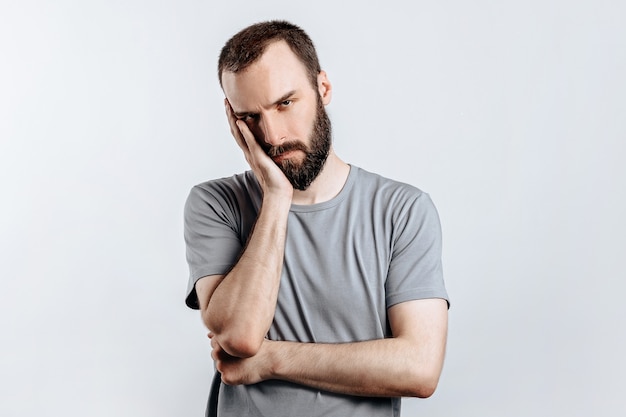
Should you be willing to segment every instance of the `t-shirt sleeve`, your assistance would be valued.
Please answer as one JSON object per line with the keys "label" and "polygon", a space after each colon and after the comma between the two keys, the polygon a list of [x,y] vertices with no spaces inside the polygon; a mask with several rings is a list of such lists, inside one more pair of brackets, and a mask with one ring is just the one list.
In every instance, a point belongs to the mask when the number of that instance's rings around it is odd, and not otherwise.
{"label": "t-shirt sleeve", "polygon": [[211,275],[226,274],[236,261],[243,247],[238,228],[238,221],[232,208],[233,204],[224,193],[205,187],[195,186],[190,192],[184,208],[184,235],[186,246],[186,256],[189,267],[189,277],[186,300],[187,306],[194,309],[200,309],[195,288],[195,284],[200,278]]}
{"label": "t-shirt sleeve", "polygon": [[442,298],[449,302],[444,283],[441,257],[442,251],[442,235],[439,217],[433,202],[428,194],[420,192],[417,196],[409,200],[401,209],[394,227],[392,257],[386,283],[386,301],[387,307],[410,300],[433,298]]}

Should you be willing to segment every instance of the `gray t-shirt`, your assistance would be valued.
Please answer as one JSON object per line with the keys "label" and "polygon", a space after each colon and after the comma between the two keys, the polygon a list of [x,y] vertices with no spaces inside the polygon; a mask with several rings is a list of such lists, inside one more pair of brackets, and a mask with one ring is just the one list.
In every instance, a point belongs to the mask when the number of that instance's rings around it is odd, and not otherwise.
{"label": "gray t-shirt", "polygon": [[[351,165],[350,174],[341,192],[329,201],[311,205],[292,205],[289,215],[282,276],[274,320],[268,334],[268,339],[305,342],[343,343],[392,337],[387,318],[387,309],[393,305],[410,300],[429,298],[448,299],[443,280],[441,260],[441,233],[438,215],[429,196],[415,187],[388,179]],[[185,205],[185,236],[190,274],[186,304],[192,308],[199,308],[194,286],[199,277],[227,273],[237,259],[247,240],[258,213],[263,195],[252,171],[194,186]],[[272,380],[249,386],[221,386],[219,397],[220,416],[309,416],[366,417],[399,416],[400,402],[399,398],[371,398],[340,395],[281,381]]]}

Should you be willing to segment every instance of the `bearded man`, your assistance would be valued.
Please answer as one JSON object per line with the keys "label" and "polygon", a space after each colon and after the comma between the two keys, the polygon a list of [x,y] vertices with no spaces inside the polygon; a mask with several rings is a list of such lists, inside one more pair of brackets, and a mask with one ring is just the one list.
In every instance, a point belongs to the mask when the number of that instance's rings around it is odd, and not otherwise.
{"label": "bearded man", "polygon": [[311,416],[364,417],[400,416],[400,396],[429,397],[437,386],[443,364],[446,343],[448,300],[441,267],[441,233],[438,215],[430,197],[419,189],[369,172],[340,160],[331,146],[331,124],[325,109],[332,97],[332,87],[308,35],[301,28],[284,21],[268,21],[249,26],[231,38],[221,50],[217,71],[225,97],[224,104],[231,131],[251,170],[231,177],[208,181],[192,188],[185,207],[185,236],[190,274],[186,305],[199,310],[208,329],[216,374],[206,415],[233,416]]}

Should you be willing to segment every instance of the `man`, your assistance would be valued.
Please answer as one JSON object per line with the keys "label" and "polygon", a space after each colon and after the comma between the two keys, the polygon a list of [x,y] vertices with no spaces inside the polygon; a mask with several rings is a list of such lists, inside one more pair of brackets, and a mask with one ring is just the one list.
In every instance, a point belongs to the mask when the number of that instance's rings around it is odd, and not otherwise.
{"label": "man", "polygon": [[255,24],[239,32],[225,44],[219,59],[218,74],[225,97],[225,109],[232,134],[252,169],[245,173],[200,184],[192,189],[185,208],[185,235],[190,272],[187,305],[201,310],[202,319],[209,330],[213,359],[221,377],[217,405],[220,416],[399,416],[401,396],[429,397],[436,388],[442,367],[446,340],[448,303],[441,270],[441,236],[438,215],[428,195],[411,186],[380,177],[342,161],[332,150],[330,122],[324,108],[331,101],[332,87],[326,73],[321,70],[313,44],[300,28],[282,20]]}

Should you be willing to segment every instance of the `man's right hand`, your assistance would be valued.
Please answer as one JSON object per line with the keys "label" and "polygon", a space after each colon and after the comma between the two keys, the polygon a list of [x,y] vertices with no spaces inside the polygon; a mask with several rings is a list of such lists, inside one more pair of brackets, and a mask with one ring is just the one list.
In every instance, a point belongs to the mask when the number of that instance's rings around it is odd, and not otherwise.
{"label": "man's right hand", "polygon": [[231,131],[262,188],[263,200],[257,219],[239,260],[226,275],[213,275],[202,278],[195,284],[204,322],[213,335],[213,340],[225,354],[238,358],[247,358],[256,355],[262,345],[274,318],[283,263],[288,216],[294,191],[293,187],[282,171],[257,142],[252,132],[243,121],[237,119],[229,102],[225,99],[225,107]]}
{"label": "man's right hand", "polygon": [[238,145],[242,150],[247,161],[259,182],[265,196],[274,195],[291,199],[293,195],[293,187],[282,171],[270,157],[266,153],[260,145],[244,121],[238,120],[227,98],[225,98],[225,108],[231,132]]}

